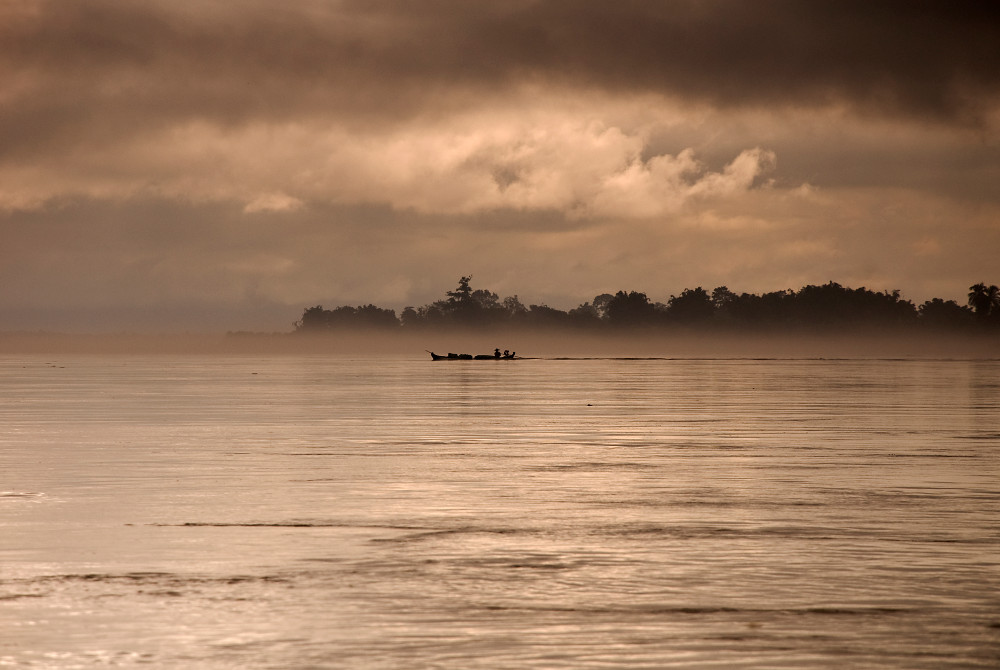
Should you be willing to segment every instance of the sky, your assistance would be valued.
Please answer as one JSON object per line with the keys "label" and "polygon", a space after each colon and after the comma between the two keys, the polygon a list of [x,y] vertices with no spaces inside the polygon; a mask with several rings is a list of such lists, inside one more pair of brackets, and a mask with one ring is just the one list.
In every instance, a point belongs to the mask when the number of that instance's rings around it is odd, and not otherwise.
{"label": "sky", "polygon": [[935,296],[964,303],[971,283],[1000,283],[1000,12],[993,3],[962,0],[614,0],[420,0],[0,0],[0,330],[53,330],[70,332],[288,330],[306,307],[369,304],[400,310],[438,300],[463,276],[503,296],[567,310],[606,292],[638,290],[659,302],[695,286],[758,293],[832,281],[873,290],[897,290],[917,304]]}

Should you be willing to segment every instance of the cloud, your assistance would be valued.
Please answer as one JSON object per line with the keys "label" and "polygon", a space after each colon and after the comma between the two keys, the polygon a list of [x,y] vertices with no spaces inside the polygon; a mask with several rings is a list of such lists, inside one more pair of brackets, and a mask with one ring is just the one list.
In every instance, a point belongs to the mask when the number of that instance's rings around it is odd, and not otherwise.
{"label": "cloud", "polygon": [[244,213],[267,212],[284,212],[293,211],[301,208],[305,204],[300,200],[280,192],[278,193],[267,193],[257,196],[243,208]]}
{"label": "cloud", "polygon": [[[767,291],[832,280],[879,289],[901,288],[912,299],[957,298],[973,281],[990,280],[1000,239],[996,224],[998,207],[956,203],[950,199],[898,191],[879,192],[864,188],[825,191],[806,197],[777,189],[753,189],[658,219],[594,219],[575,226],[542,226],[536,212],[486,211],[474,219],[399,211],[387,208],[314,205],[269,217],[246,217],[241,204],[177,204],[172,201],[132,201],[117,205],[90,201],[75,202],[53,211],[23,212],[0,217],[0,312],[8,329],[12,311],[34,308],[90,310],[190,303],[202,306],[195,323],[214,305],[226,316],[238,308],[247,311],[241,323],[250,322],[261,302],[285,307],[267,327],[288,327],[305,306],[375,303],[398,309],[439,299],[460,275],[473,273],[477,286],[567,309],[604,291],[641,290],[660,301],[686,287],[727,285],[737,291]],[[194,328],[173,314],[158,327]]]}
{"label": "cloud", "polygon": [[[933,5],[890,0],[821,2],[701,0],[670,3],[520,0],[500,5],[441,0],[426,3],[310,0],[278,8],[271,2],[71,0],[25,0],[0,6],[0,209],[40,207],[54,199],[156,197],[240,201],[251,211],[275,208],[274,193],[289,199],[276,209],[311,202],[384,202],[425,212],[467,213],[502,207],[573,212],[573,216],[650,216],[674,210],[688,198],[737,193],[764,172],[772,155],[781,155],[784,173],[773,175],[777,184],[792,187],[830,177],[878,182],[919,178],[922,187],[964,189],[975,198],[995,182],[996,121],[1000,118],[1000,51],[988,2]],[[933,162],[925,140],[934,133],[946,138]],[[918,168],[944,159],[955,167],[948,175]],[[965,133],[960,159],[953,158],[955,134]],[[793,135],[781,125],[812,118]]]}
{"label": "cloud", "polygon": [[0,10],[0,71],[6,84],[0,98],[0,144],[8,154],[58,149],[85,136],[100,142],[197,120],[222,125],[324,118],[360,127],[393,123],[500,100],[528,83],[548,89],[600,91],[623,96],[651,94],[721,109],[776,108],[844,108],[852,113],[964,125],[993,123],[1000,98],[1000,40],[996,40],[996,8],[983,2],[916,3],[899,0],[761,0],[751,3],[728,0],[692,0],[668,3],[590,0],[525,0],[496,4],[448,0],[414,3],[397,0],[306,1],[280,7],[268,2],[71,0],[6,3]]}
{"label": "cloud", "polygon": [[607,290],[637,289],[661,300],[687,286],[727,284],[735,290],[761,291],[830,280],[903,289],[908,295],[952,297],[996,268],[1000,102],[1000,49],[995,8],[983,2],[926,3],[897,0],[682,0],[666,3],[631,0],[514,0],[497,4],[460,0],[306,0],[282,4],[266,0],[14,0],[0,4],[0,305],[3,315],[42,306],[76,311],[164,306],[162,323],[179,325],[183,305],[192,303],[191,322],[233,307],[251,313],[265,302],[285,327],[305,304],[425,304],[471,271],[483,287],[566,308]]}
{"label": "cloud", "polygon": [[658,217],[676,212],[691,200],[702,201],[732,197],[750,189],[758,177],[774,167],[777,158],[773,152],[759,148],[744,150],[720,172],[709,172],[696,158],[693,149],[688,148],[675,155],[658,155],[645,160],[633,160],[624,171],[610,176],[595,190],[592,203],[584,203],[583,211],[613,217]]}
{"label": "cloud", "polygon": [[88,152],[51,160],[33,170],[0,165],[0,202],[9,209],[39,207],[65,196],[99,198],[167,197],[196,202],[242,202],[246,213],[295,211],[308,203],[385,204],[399,210],[455,215],[499,209],[560,212],[572,218],[657,216],[676,211],[690,200],[731,197],[752,187],[756,178],[773,167],[775,154],[758,148],[743,151],[721,171],[711,171],[698,161],[693,149],[644,157],[645,135],[558,113],[544,113],[527,122],[512,115],[448,119],[448,123],[406,127],[399,132],[374,134],[347,133],[344,129],[300,124],[281,126],[252,126],[226,131],[201,124],[146,138],[145,142],[113,148],[114,153]]}

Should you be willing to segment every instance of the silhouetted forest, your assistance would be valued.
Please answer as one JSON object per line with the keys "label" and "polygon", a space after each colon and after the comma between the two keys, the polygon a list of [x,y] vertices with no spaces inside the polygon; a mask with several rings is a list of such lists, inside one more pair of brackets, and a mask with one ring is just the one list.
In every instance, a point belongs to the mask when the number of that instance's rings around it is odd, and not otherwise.
{"label": "silhouetted forest", "polygon": [[488,289],[472,289],[470,277],[461,277],[457,287],[442,299],[420,307],[407,306],[397,318],[395,311],[370,304],[356,307],[342,306],[328,311],[321,306],[307,308],[295,326],[296,332],[317,333],[348,328],[396,329],[405,331],[445,327],[478,328],[556,328],[617,331],[677,327],[724,330],[797,330],[808,329],[845,332],[854,329],[887,329],[912,328],[973,331],[988,328],[1000,330],[1000,290],[996,285],[976,284],[970,287],[966,306],[936,297],[918,306],[902,298],[899,291],[872,291],[864,287],[852,289],[834,282],[760,294],[736,293],[723,285],[708,291],[700,287],[685,289],[664,303],[651,301],[646,293],[622,290],[596,296],[593,300],[566,311],[539,304],[524,304],[517,295],[502,298]]}

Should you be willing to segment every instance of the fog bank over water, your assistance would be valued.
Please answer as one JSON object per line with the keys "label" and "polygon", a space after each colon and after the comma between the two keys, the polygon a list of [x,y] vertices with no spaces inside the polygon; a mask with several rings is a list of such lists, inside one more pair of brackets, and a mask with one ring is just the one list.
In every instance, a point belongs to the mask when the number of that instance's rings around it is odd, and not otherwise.
{"label": "fog bank over water", "polygon": [[[358,331],[319,335],[276,333],[118,334],[0,333],[0,355],[95,354],[310,355],[342,357],[373,356],[409,357],[431,361],[428,352],[488,354],[496,348],[510,350],[525,358],[617,358],[640,357],[684,358],[898,358],[995,359],[999,357],[996,335],[936,333],[878,333],[846,335],[800,334],[762,334],[704,333],[681,331],[645,335],[639,334],[586,334],[552,331],[489,332],[423,331],[412,333],[394,333]],[[436,363],[440,365],[510,364],[506,362],[457,361]]]}

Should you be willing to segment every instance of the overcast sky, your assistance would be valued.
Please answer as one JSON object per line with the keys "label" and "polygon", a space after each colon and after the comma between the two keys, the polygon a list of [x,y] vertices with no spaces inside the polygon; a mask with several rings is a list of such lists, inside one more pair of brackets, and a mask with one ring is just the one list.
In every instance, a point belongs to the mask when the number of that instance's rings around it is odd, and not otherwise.
{"label": "overcast sky", "polygon": [[288,330],[306,306],[372,303],[396,309],[438,300],[466,274],[474,286],[567,310],[604,292],[639,289],[658,302],[695,285],[758,293],[833,280],[849,286],[900,290],[916,303],[934,297],[964,301],[970,283],[1000,283],[1000,12],[991,2],[896,0],[613,0],[420,0],[0,0],[0,330]]}

